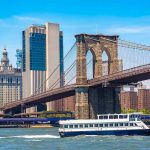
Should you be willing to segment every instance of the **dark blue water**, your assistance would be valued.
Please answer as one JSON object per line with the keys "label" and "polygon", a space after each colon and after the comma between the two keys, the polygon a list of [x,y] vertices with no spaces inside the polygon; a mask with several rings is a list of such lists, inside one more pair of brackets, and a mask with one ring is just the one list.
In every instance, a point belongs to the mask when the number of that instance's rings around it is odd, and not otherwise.
{"label": "dark blue water", "polygon": [[36,129],[27,128],[23,129],[0,129],[0,150],[150,150],[150,137],[138,136],[87,136],[83,136],[64,138],[60,138],[58,134],[58,128],[42,129]]}

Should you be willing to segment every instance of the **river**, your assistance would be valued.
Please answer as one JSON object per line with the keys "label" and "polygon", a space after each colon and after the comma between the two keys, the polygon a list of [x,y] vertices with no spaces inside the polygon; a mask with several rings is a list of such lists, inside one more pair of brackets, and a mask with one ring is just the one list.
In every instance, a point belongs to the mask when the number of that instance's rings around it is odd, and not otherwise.
{"label": "river", "polygon": [[58,134],[58,128],[41,129],[23,128],[15,128],[11,129],[0,129],[0,150],[150,150],[150,136],[145,137],[143,136],[81,136],[65,138],[61,138]]}

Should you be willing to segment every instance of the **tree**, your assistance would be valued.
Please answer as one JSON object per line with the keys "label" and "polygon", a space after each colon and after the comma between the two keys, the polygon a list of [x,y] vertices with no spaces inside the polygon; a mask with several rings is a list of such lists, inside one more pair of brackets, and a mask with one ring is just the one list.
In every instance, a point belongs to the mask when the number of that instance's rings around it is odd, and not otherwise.
{"label": "tree", "polygon": [[150,114],[150,111],[147,109],[143,109],[139,111],[142,112],[144,114]]}

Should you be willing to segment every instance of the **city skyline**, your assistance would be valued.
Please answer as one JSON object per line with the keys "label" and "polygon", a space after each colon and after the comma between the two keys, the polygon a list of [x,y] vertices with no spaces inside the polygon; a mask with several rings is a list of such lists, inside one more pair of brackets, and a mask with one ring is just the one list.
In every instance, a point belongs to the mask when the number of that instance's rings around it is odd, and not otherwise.
{"label": "city skyline", "polygon": [[[46,22],[52,22],[59,23],[64,34],[64,54],[68,51],[74,42],[75,40],[74,35],[83,32],[90,33],[119,34],[121,38],[136,42],[145,44],[150,45],[150,24],[150,12],[148,3],[150,3],[146,0],[142,1],[142,4],[138,3],[134,0],[131,2],[127,0],[124,5],[117,0],[110,0],[106,2],[94,0],[97,5],[94,5],[94,9],[92,6],[93,0],[91,3],[89,0],[80,2],[82,1],[77,0],[78,5],[73,5],[73,3],[66,0],[62,1],[58,0],[54,2],[46,0],[44,2],[40,0],[35,4],[35,0],[31,1],[27,0],[28,1],[14,1],[10,6],[9,1],[5,1],[1,2],[0,10],[4,12],[0,14],[0,30],[1,34],[0,39],[0,50],[2,50],[5,46],[10,54],[10,58],[11,62],[15,67],[16,63],[15,53],[18,48],[22,48],[21,32],[26,28],[33,24],[42,24]],[[30,8],[28,5],[30,2]]]}

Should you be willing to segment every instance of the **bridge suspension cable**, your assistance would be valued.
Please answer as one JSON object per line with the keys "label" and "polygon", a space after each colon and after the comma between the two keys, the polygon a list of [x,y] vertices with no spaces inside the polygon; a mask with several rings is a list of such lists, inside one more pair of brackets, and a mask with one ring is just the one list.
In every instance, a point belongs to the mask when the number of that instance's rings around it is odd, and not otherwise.
{"label": "bridge suspension cable", "polygon": [[[64,74],[63,78],[65,78],[68,73],[74,68],[76,64],[76,59],[69,67],[69,69],[68,67]],[[53,83],[55,84],[51,84],[53,85],[49,87],[49,90],[51,90],[55,88],[57,84],[58,85],[60,82],[61,78],[59,78],[56,80],[57,81]]]}
{"label": "bridge suspension cable", "polygon": [[[70,85],[68,84],[71,83],[76,77],[76,75],[75,75],[66,83],[66,85]],[[86,67],[90,66],[89,65],[92,61],[92,59],[90,60],[86,63]]]}
{"label": "bridge suspension cable", "polygon": [[[112,40],[104,37],[100,37],[101,40],[112,43],[116,45],[118,50],[118,57],[116,58],[120,59],[120,63],[123,63],[119,65],[122,65],[122,70],[128,69],[131,68],[138,66],[149,64],[150,64],[150,46],[148,46],[140,44],[134,42],[130,42],[125,40],[120,39],[116,40]],[[100,40],[86,36],[85,35],[85,39],[88,40],[92,40],[98,42],[100,42]]]}
{"label": "bridge suspension cable", "polygon": [[[59,68],[61,64],[60,62],[48,77],[46,80],[45,78],[45,80],[41,85],[32,95],[36,95],[37,93],[41,93],[40,90],[41,89],[45,86],[46,89],[46,84],[47,82],[54,74]],[[63,63],[72,51],[73,51],[76,44],[76,41],[71,48],[66,54],[63,59],[62,63]]]}

